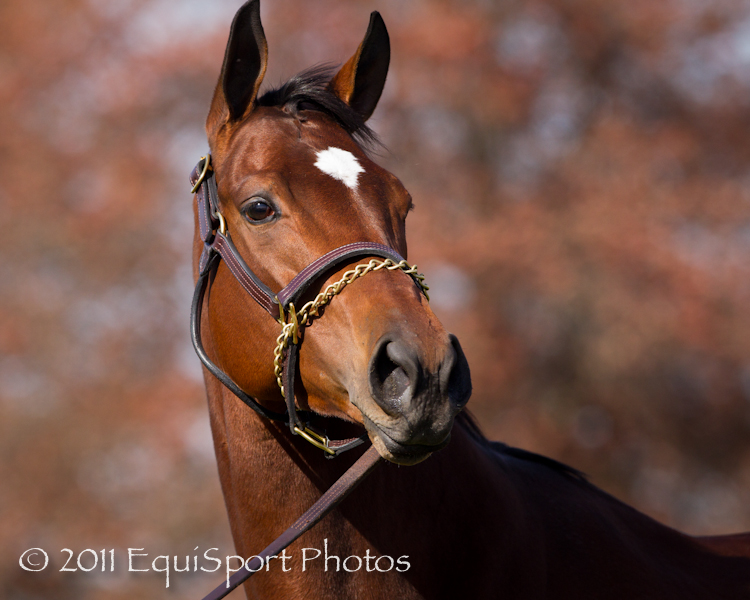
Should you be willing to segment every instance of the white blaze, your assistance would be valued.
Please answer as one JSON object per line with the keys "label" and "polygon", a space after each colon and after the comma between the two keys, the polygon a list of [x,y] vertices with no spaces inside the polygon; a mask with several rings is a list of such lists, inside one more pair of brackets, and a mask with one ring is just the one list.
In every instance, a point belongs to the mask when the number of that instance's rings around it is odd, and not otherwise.
{"label": "white blaze", "polygon": [[357,187],[358,174],[364,172],[355,156],[349,152],[335,147],[329,147],[328,149],[316,152],[317,160],[314,165],[325,173],[344,183],[348,187],[354,191]]}

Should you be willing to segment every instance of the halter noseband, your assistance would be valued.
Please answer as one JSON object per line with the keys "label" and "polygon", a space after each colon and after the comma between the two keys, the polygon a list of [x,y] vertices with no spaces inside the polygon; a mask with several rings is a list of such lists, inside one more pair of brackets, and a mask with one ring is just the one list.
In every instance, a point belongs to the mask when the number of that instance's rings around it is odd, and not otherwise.
{"label": "halter noseband", "polygon": [[[275,293],[258,278],[247,265],[232,242],[223,216],[220,211],[215,174],[210,163],[211,156],[202,157],[191,173],[190,180],[197,204],[200,236],[204,244],[199,263],[199,274],[193,298],[191,313],[191,338],[197,354],[204,366],[223,384],[247,405],[263,417],[289,424],[290,430],[324,451],[329,458],[362,444],[367,438],[367,434],[347,440],[333,441],[312,429],[308,423],[313,414],[296,408],[294,389],[301,330],[327,304],[350,283],[370,272],[381,270],[401,270],[410,275],[426,297],[428,288],[423,281],[424,277],[394,250],[382,244],[367,242],[356,242],[342,246],[323,255],[302,270],[279,292]],[[275,375],[288,409],[283,413],[274,412],[264,407],[246,393],[208,357],[201,340],[201,317],[205,293],[209,286],[212,274],[218,266],[221,259],[248,294],[276,320],[283,326],[274,353]],[[333,267],[359,256],[377,256],[385,260],[373,259],[346,272],[340,281],[328,286],[313,299],[296,310],[295,305],[312,284]]]}

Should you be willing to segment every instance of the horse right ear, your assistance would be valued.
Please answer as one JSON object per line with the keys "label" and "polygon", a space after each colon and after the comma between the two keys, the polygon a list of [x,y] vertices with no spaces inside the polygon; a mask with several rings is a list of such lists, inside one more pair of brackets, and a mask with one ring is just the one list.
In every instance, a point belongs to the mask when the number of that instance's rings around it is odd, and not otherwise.
{"label": "horse right ear", "polygon": [[256,98],[266,70],[268,49],[260,18],[260,0],[249,0],[237,12],[232,23],[221,73],[214,95],[206,124],[206,129],[210,137],[225,123],[239,121],[251,110]]}
{"label": "horse right ear", "polygon": [[366,120],[371,116],[383,91],[390,61],[390,45],[389,36],[382,18],[377,11],[371,13],[368,29],[362,42],[355,53],[342,67],[330,82],[329,87],[333,93],[350,106]]}

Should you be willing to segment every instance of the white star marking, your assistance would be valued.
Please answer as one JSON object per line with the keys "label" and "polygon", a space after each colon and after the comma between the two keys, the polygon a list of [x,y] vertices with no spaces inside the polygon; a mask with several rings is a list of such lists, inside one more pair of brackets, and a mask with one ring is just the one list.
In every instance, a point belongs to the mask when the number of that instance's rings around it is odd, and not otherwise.
{"label": "white star marking", "polygon": [[314,165],[325,173],[344,183],[348,187],[352,190],[356,190],[358,183],[358,175],[364,171],[355,156],[349,152],[336,147],[329,147],[328,149],[316,152],[317,160]]}

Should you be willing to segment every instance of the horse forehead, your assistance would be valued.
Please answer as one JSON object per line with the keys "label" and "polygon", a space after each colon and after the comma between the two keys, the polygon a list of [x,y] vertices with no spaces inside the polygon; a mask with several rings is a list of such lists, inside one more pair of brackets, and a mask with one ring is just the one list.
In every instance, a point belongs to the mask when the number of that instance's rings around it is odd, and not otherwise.
{"label": "horse forehead", "polygon": [[[293,163],[299,167],[305,165],[311,167],[320,159],[319,154],[324,153],[323,164],[334,166],[343,171],[352,171],[354,165],[362,163],[365,155],[344,131],[315,114],[302,123],[295,117],[275,108],[262,107],[254,117],[247,121],[234,137],[230,153],[263,167],[272,167],[276,165],[282,169]],[[325,152],[331,148],[336,149],[331,152]]]}
{"label": "horse forehead", "polygon": [[306,185],[319,185],[326,179],[335,185],[341,185],[349,192],[362,191],[363,180],[367,179],[367,188],[380,187],[380,180],[385,174],[373,164],[348,134],[321,115],[311,114],[303,122],[278,110],[263,107],[234,140],[233,155],[245,165],[240,171],[272,172],[281,173],[290,183],[295,180]]}
{"label": "horse forehead", "polygon": [[239,160],[263,168],[282,164],[299,152],[299,132],[296,121],[288,115],[270,113],[258,115],[246,122],[234,136],[231,154]]}

